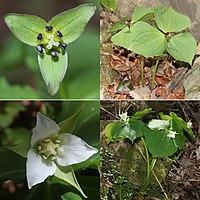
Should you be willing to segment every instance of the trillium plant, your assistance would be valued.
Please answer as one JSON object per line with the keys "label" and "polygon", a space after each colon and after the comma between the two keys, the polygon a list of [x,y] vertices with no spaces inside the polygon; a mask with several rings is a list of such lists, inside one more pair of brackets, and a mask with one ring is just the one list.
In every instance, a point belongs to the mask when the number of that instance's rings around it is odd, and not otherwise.
{"label": "trillium plant", "polygon": [[[23,143],[13,147],[7,148],[28,159],[26,160],[26,176],[29,190],[36,185],[43,182],[47,179],[52,180],[50,179],[55,178],[65,184],[65,185],[74,187],[83,197],[87,198],[79,185],[77,180],[73,168],[75,164],[75,169],[81,169],[81,167],[92,165],[97,165],[96,160],[99,160],[96,148],[92,147],[79,137],[73,134],[72,134],[75,129],[77,122],[78,116],[81,110],[81,108],[79,111],[70,117],[63,121],[58,124],[54,121],[38,112],[37,115],[37,121],[36,125],[33,129],[31,138]],[[83,162],[89,162],[84,165]],[[77,165],[80,163],[80,166]]]}
{"label": "trillium plant", "polygon": [[108,124],[105,129],[105,134],[107,138],[108,143],[119,141],[127,138],[134,144],[135,139],[139,138],[143,141],[146,156],[147,170],[147,175],[146,180],[144,185],[141,189],[141,193],[145,191],[149,183],[152,171],[155,165],[158,158],[166,157],[171,156],[179,150],[181,150],[184,148],[186,137],[193,141],[195,140],[195,136],[191,127],[191,123],[184,121],[181,117],[177,116],[174,112],[170,112],[170,114],[166,115],[162,113],[159,113],[161,119],[153,119],[146,123],[141,120],[142,117],[152,112],[151,108],[135,113],[134,115],[130,116],[128,121],[121,120],[114,122]]}
{"label": "trillium plant", "polygon": [[76,40],[82,33],[86,25],[93,15],[94,15],[96,7],[92,4],[83,4],[77,7],[66,11],[59,14],[54,17],[48,22],[34,15],[19,14],[13,13],[5,15],[5,21],[7,25],[13,34],[21,41],[27,44],[36,48],[38,52],[38,61],[41,73],[46,84],[49,92],[52,96],[56,94],[63,79],[67,70],[68,63],[67,46],[72,42]]}
{"label": "trillium plant", "polygon": [[[110,31],[120,31],[113,35],[111,39],[114,44],[121,46],[138,54],[142,57],[149,57],[156,58],[155,71],[154,75],[153,80],[155,79],[155,75],[158,66],[159,60],[163,59],[165,53],[167,53],[175,59],[181,61],[188,63],[191,65],[196,51],[197,42],[189,30],[190,24],[190,18],[177,12],[170,7],[157,6],[153,9],[144,7],[136,7],[133,12],[131,19],[127,20],[122,20],[113,25]],[[143,72],[143,69],[140,70]]]}

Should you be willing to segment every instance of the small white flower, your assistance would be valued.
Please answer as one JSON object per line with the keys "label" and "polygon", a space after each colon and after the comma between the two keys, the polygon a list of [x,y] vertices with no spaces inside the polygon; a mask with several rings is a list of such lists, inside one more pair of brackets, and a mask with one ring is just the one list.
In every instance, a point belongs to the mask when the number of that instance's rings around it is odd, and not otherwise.
{"label": "small white flower", "polygon": [[54,40],[54,36],[53,35],[49,35],[48,37],[49,39],[48,45],[45,47],[48,49],[52,49],[53,45],[54,46],[58,47],[59,46],[59,42],[55,42]]}
{"label": "small white flower", "polygon": [[187,121],[187,126],[188,128],[192,128],[192,122],[190,120],[188,123]]}
{"label": "small white flower", "polygon": [[168,133],[167,137],[172,138],[174,139],[176,134],[179,134],[175,131],[173,131],[169,130],[169,135]]}
{"label": "small white flower", "polygon": [[26,169],[27,175],[27,179],[29,190],[33,186],[44,181],[48,176],[52,176],[55,172],[57,167],[56,165],[65,166],[70,166],[70,165],[82,162],[86,160],[98,151],[98,150],[90,146],[84,141],[80,138],[74,135],[65,133],[58,134],[60,128],[54,121],[44,116],[40,112],[37,115],[37,121],[36,126],[33,130],[33,134],[31,140],[31,147],[28,152],[27,157]]}
{"label": "small white flower", "polygon": [[120,117],[122,121],[127,122],[129,121],[129,116],[127,116],[127,112],[121,114],[119,114],[119,118]]}

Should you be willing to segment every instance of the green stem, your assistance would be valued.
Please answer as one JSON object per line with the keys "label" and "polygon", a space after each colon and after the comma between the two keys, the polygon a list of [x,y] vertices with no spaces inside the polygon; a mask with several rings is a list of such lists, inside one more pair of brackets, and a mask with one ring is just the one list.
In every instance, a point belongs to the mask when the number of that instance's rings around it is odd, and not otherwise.
{"label": "green stem", "polygon": [[141,191],[143,193],[146,189],[149,184],[151,172],[150,160],[149,159],[149,154],[147,146],[146,146],[144,138],[142,136],[141,140],[142,139],[144,146],[146,155],[147,169],[147,174],[145,183],[141,189],[140,193]]}
{"label": "green stem", "polygon": [[141,67],[141,82],[143,88],[144,86],[144,58],[142,57],[140,57]]}
{"label": "green stem", "polygon": [[151,162],[151,173],[157,161],[157,158],[153,158]]}
{"label": "green stem", "polygon": [[152,89],[156,88],[155,87],[155,79],[158,67],[159,61],[161,59],[157,58],[154,71],[153,73],[152,84]]}

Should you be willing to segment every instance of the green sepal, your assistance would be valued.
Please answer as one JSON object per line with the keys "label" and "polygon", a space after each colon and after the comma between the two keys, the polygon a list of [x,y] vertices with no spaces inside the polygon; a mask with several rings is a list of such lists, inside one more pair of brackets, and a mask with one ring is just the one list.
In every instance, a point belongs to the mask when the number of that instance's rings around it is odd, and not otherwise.
{"label": "green sepal", "polygon": [[58,124],[60,128],[59,133],[59,134],[66,133],[72,134],[74,132],[77,122],[79,115],[82,110],[84,106],[82,106],[75,114],[68,118]]}
{"label": "green sepal", "polygon": [[59,56],[54,58],[51,55],[44,52],[44,54],[38,54],[38,60],[40,68],[41,73],[46,84],[47,85],[48,91],[51,95],[55,95],[56,94],[63,79],[67,70],[68,62],[68,56],[66,51],[63,55],[63,53],[59,53]]}
{"label": "green sepal", "polygon": [[62,167],[62,172],[57,166],[57,169],[54,175],[54,176],[62,181],[63,182],[59,182],[64,185],[69,186],[69,185],[72,186],[77,189],[84,198],[88,198],[87,197],[82,190],[77,180],[74,172],[72,168],[71,167],[63,168]]}
{"label": "green sepal", "polygon": [[31,147],[30,143],[30,139],[31,138],[27,139],[21,143],[17,145],[11,146],[5,146],[5,148],[12,151],[25,158],[27,158],[27,156],[28,152]]}
{"label": "green sepal", "polygon": [[42,19],[41,18],[34,15],[29,15],[21,14],[11,13],[6,15],[5,15],[4,19],[7,25],[13,34],[21,41],[29,45],[33,46],[37,46],[38,42],[37,37],[40,32],[41,34],[44,28],[47,24],[47,22]]}
{"label": "green sepal", "polygon": [[89,3],[87,4],[83,4],[79,6],[61,13],[52,18],[49,22],[49,24],[55,28],[57,30],[62,31],[60,32],[64,35],[63,36],[62,40],[66,43],[68,44],[72,42],[78,38],[82,33],[84,30],[86,25],[91,18],[94,14],[96,9],[96,6],[93,4]]}

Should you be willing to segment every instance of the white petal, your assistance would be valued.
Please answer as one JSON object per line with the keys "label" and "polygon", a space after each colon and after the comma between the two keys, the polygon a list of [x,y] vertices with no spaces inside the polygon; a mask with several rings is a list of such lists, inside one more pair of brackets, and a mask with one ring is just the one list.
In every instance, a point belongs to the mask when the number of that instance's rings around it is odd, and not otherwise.
{"label": "white petal", "polygon": [[55,173],[56,169],[56,165],[53,161],[47,160],[45,160],[38,154],[32,149],[30,149],[27,156],[26,171],[28,186],[30,190],[32,187],[33,186],[44,181],[47,177],[52,175]]}
{"label": "white petal", "polygon": [[43,140],[47,138],[51,138],[55,136],[57,136],[58,132],[60,128],[59,127],[54,121],[38,112],[37,115],[37,121],[36,126],[33,130],[33,133],[31,141],[31,146],[33,147],[35,143],[41,140]]}
{"label": "white petal", "polygon": [[96,148],[92,147],[80,138],[74,135],[68,134],[64,133],[66,134],[60,134],[57,138],[61,141],[60,146],[61,150],[59,152],[58,150],[57,159],[57,163],[62,166],[67,166],[85,161],[86,160],[94,154],[98,152],[98,151]]}

